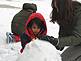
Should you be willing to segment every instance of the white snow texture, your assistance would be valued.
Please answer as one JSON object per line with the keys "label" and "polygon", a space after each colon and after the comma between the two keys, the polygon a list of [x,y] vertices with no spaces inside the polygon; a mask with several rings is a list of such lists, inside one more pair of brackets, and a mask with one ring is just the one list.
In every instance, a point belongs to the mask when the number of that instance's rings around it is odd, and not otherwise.
{"label": "white snow texture", "polygon": [[37,40],[34,40],[27,44],[23,52],[19,57],[17,60],[18,61],[61,61],[61,57],[59,53],[58,53],[56,49],[51,43],[44,41],[36,39]]}

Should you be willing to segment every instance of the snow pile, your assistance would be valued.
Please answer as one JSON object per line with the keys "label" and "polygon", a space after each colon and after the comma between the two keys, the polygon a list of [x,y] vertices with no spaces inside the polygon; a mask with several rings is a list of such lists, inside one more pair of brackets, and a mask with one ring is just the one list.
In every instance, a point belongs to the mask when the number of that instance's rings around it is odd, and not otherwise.
{"label": "snow pile", "polygon": [[10,49],[0,48],[0,61],[16,61],[17,57],[17,55],[15,54],[18,54],[14,51]]}
{"label": "snow pile", "polygon": [[23,52],[19,57],[17,60],[18,61],[61,61],[61,57],[59,52],[58,54],[58,52],[54,46],[48,42],[39,40],[38,39],[33,41],[32,41],[26,45],[26,46]]}
{"label": "snow pile", "polygon": [[6,38],[3,34],[3,33],[0,32],[0,45],[6,44]]}
{"label": "snow pile", "polygon": [[20,49],[21,47],[20,43],[9,43],[11,44],[6,44],[0,45],[0,61],[16,61],[20,53]]}

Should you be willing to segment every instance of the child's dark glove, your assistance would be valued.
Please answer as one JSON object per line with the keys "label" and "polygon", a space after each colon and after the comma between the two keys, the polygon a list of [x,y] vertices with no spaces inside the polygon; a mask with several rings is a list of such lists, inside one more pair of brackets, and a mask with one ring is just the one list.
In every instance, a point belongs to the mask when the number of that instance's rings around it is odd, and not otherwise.
{"label": "child's dark glove", "polygon": [[41,36],[37,37],[41,40],[44,40],[49,42],[55,46],[57,45],[58,41],[58,39],[53,37],[54,36],[43,35],[45,36]]}

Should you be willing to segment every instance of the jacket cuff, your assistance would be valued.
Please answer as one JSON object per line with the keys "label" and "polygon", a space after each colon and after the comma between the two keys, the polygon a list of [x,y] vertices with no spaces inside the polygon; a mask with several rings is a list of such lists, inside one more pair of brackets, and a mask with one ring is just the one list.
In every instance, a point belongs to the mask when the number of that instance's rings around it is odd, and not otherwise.
{"label": "jacket cuff", "polygon": [[59,43],[59,39],[57,37],[57,42],[56,46],[58,46]]}

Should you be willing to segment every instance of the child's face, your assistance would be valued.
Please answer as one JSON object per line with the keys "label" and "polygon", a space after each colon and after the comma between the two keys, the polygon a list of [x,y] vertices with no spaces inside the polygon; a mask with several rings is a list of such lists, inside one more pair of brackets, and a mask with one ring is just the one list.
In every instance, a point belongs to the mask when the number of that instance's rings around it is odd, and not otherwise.
{"label": "child's face", "polygon": [[36,35],[40,32],[40,28],[34,23],[31,28],[34,34]]}

